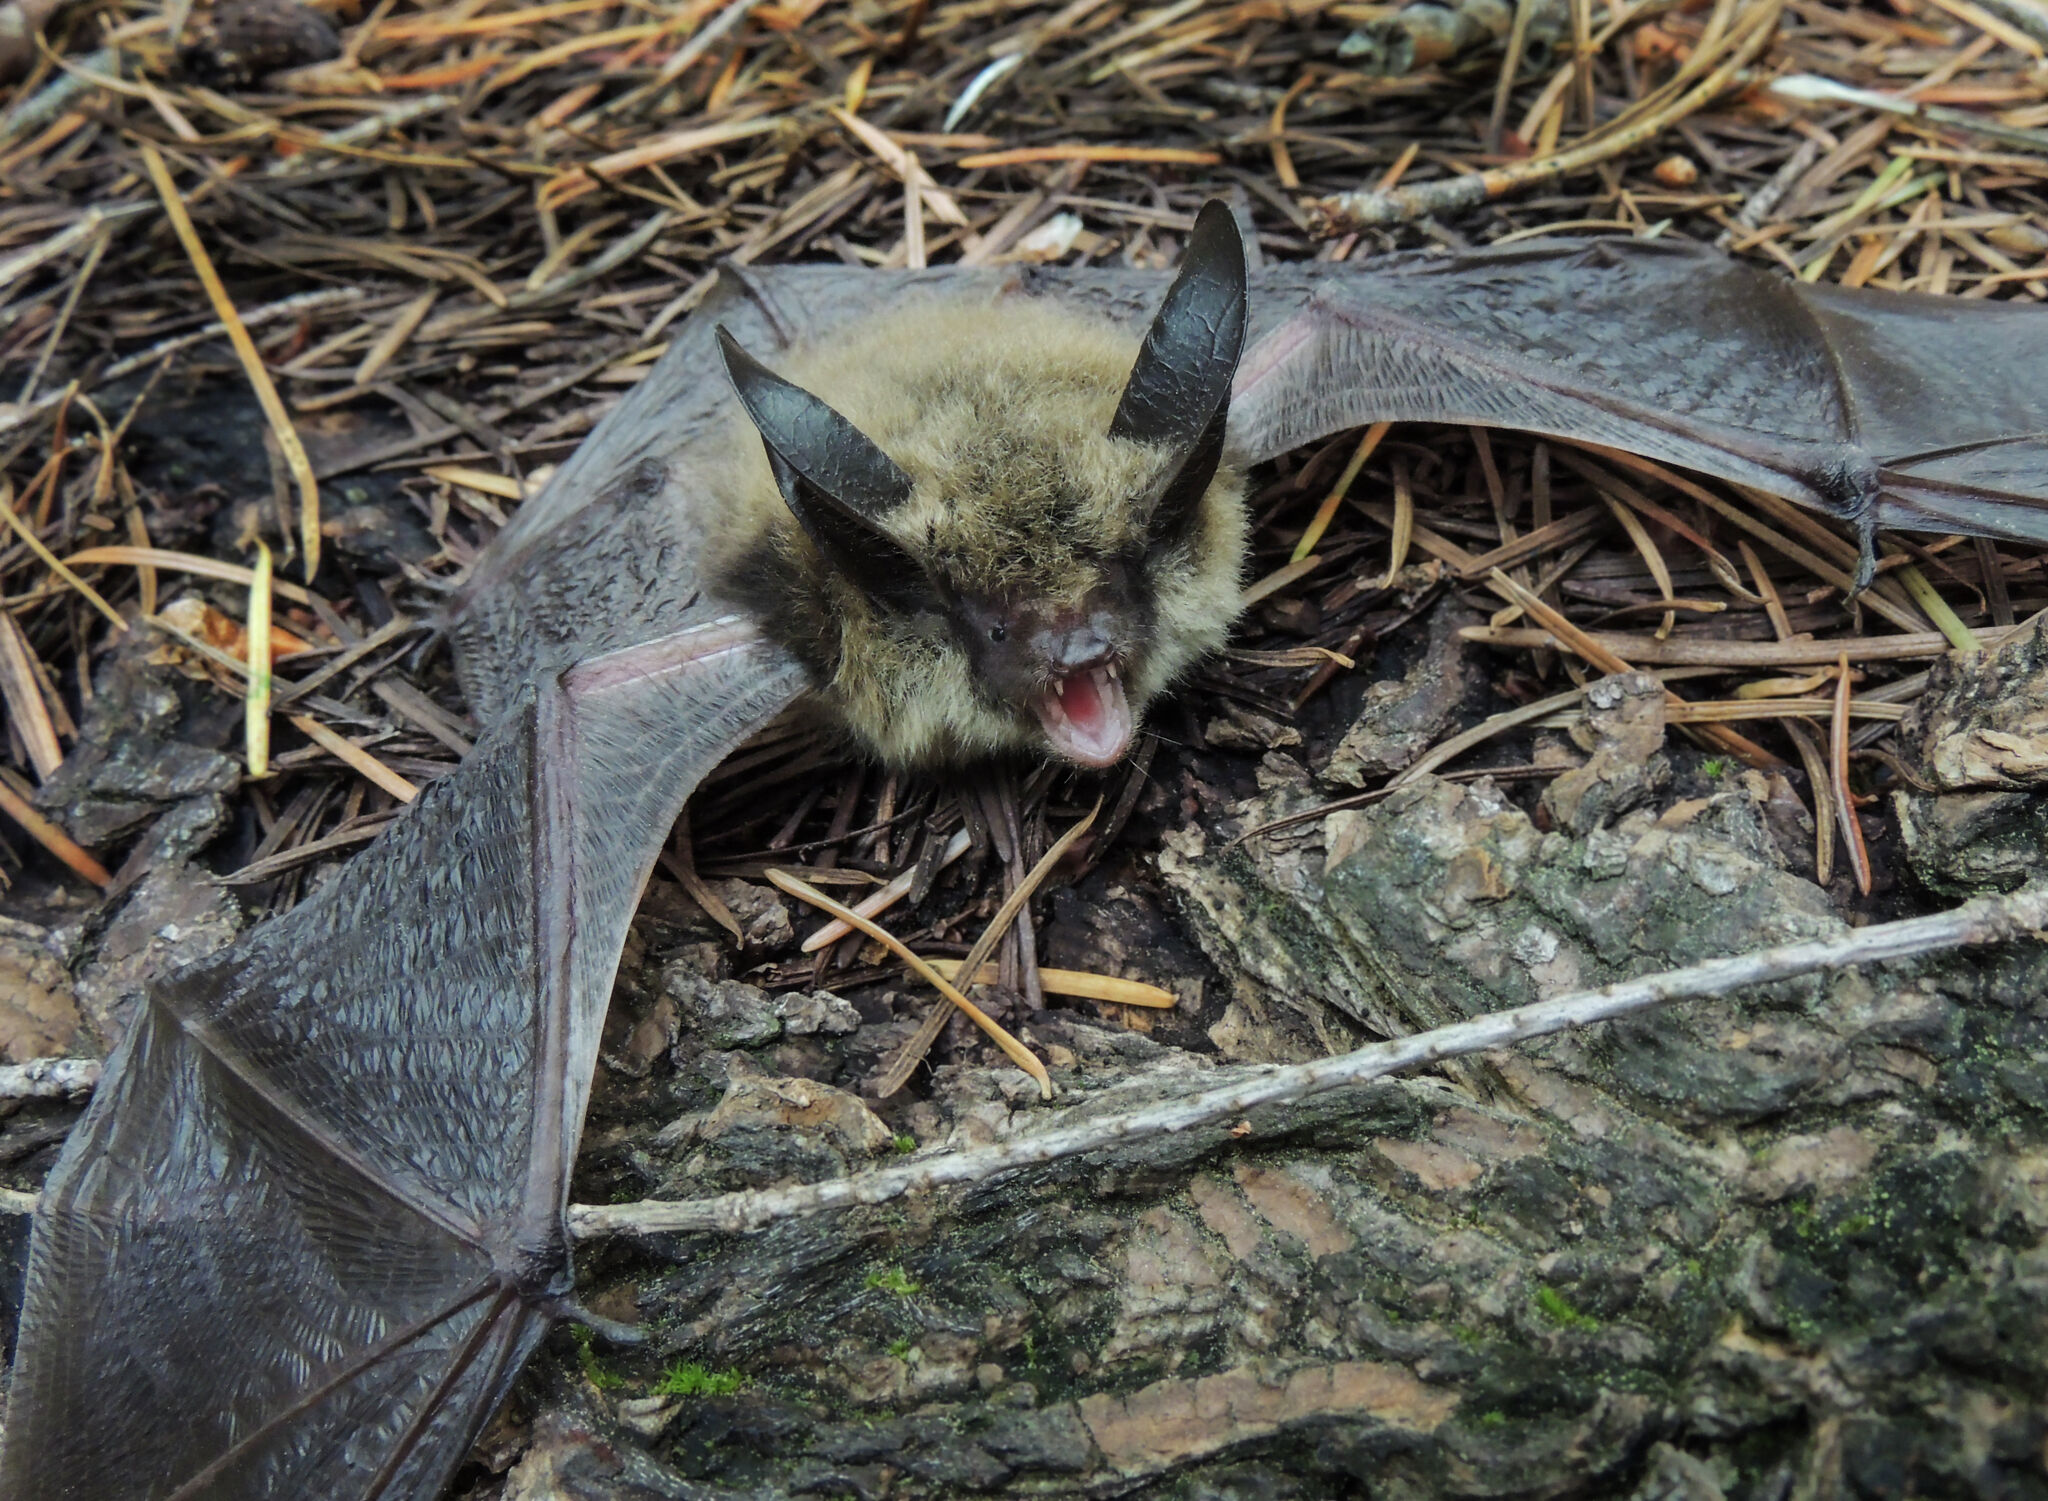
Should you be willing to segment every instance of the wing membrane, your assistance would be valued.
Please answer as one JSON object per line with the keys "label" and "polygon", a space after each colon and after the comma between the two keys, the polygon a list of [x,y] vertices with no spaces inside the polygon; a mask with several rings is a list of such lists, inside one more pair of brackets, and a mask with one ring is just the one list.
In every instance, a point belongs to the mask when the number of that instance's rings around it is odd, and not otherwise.
{"label": "wing membrane", "polygon": [[156,990],[50,1180],[36,1225],[0,1480],[0,1494],[24,1497],[432,1497],[444,1486],[572,1283],[561,1216],[603,1014],[636,892],[686,795],[711,765],[801,688],[800,670],[743,626],[721,625],[678,634],[591,662],[538,688],[333,883],[297,909]]}

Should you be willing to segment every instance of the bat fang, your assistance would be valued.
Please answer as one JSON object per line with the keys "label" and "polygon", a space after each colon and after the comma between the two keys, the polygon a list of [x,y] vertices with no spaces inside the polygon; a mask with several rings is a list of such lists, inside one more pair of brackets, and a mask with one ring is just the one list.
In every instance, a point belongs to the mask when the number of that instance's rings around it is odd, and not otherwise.
{"label": "bat fang", "polygon": [[1102,664],[1076,671],[1058,680],[1034,701],[1034,706],[1051,747],[1065,758],[1087,767],[1106,768],[1121,760],[1133,739],[1135,725],[1124,686],[1114,666]]}

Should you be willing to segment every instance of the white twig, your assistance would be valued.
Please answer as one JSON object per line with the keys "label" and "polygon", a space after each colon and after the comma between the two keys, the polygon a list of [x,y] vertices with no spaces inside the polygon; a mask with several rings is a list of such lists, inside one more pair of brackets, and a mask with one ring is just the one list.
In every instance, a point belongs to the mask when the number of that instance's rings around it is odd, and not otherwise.
{"label": "white twig", "polygon": [[[252,327],[317,310],[368,301],[374,295],[367,288],[337,287],[299,293],[241,314],[243,324]],[[187,333],[172,336],[111,364],[94,377],[90,389],[97,390],[162,359],[225,333],[225,324],[215,320]],[[26,404],[0,403],[0,438],[56,408],[64,399],[65,391],[57,390]]]}
{"label": "white twig", "polygon": [[63,1099],[87,1096],[97,1086],[102,1068],[101,1060],[88,1058],[46,1058],[13,1065],[0,1065],[0,1101],[35,1099]]}
{"label": "white twig", "polygon": [[130,203],[107,206],[94,204],[72,222],[43,241],[0,261],[0,291],[5,289],[40,265],[97,236],[109,225],[147,213],[152,205]]}
{"label": "white twig", "polygon": [[1771,83],[1770,92],[1796,101],[1851,104],[1907,118],[1923,119],[1936,124],[1965,130],[1996,140],[2038,152],[2048,145],[2048,133],[2005,124],[1968,111],[1923,103],[1907,94],[1883,92],[1853,87],[1814,74],[1796,74],[1778,78]]}
{"label": "white twig", "polygon": [[1235,1120],[1258,1106],[1292,1103],[1399,1071],[1500,1047],[1679,1000],[1720,994],[1827,969],[1894,960],[1972,944],[2002,941],[2048,928],[2048,884],[1973,902],[1946,913],[1853,930],[1840,938],[1789,945],[1737,956],[1487,1015],[1311,1063],[1263,1069],[1201,1093],[1104,1118],[1079,1121],[986,1147],[819,1183],[680,1202],[650,1201],[607,1206],[571,1205],[568,1214],[571,1236],[584,1240],[622,1233],[741,1232],[782,1218],[883,1201],[1141,1139]]}

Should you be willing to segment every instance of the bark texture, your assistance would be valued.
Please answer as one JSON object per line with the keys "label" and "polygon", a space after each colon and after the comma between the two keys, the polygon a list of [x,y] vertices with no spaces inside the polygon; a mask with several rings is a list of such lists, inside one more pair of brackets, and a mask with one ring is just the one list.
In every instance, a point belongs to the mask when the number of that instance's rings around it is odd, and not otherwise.
{"label": "bark texture", "polygon": [[[1969,957],[1824,976],[1542,1041],[1528,1049],[1013,1176],[958,1195],[782,1223],[755,1234],[610,1244],[585,1262],[603,1312],[643,1320],[652,1346],[617,1354],[564,1337],[527,1420],[533,1442],[501,1483],[507,1496],[951,1495],[1800,1497],[2047,1494],[2048,951],[2025,943]],[[673,1018],[678,1116],[657,1132],[625,1125],[594,1137],[583,1191],[691,1193],[856,1170],[907,1124],[922,1147],[974,1145],[1065,1110],[1113,1110],[1221,1080],[1224,1071],[1733,952],[1841,931],[1825,892],[1791,873],[1772,833],[1767,778],[1728,772],[1712,796],[1637,808],[1582,834],[1544,831],[1492,786],[1423,779],[1382,802],[1228,848],[1230,834],[1316,801],[1296,764],[1279,759],[1229,828],[1171,839],[1157,870],[1226,985],[1208,1004],[1225,1063],[1066,1014],[1041,1014],[1024,1029],[1053,1060],[1063,1098],[1046,1108],[1013,1070],[948,1069],[932,1099],[883,1125],[850,1091],[905,1021],[797,1034],[785,1013],[845,1016],[822,1002],[745,1005],[744,987],[676,983],[627,1005]],[[1622,741],[1654,756],[1655,736],[1599,738],[1615,786]]]}

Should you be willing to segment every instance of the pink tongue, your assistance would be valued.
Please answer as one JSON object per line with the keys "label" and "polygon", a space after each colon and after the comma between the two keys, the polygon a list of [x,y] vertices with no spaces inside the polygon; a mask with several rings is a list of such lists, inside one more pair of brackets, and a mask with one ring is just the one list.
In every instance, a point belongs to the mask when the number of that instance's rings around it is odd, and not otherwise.
{"label": "pink tongue", "polygon": [[1061,705],[1069,720],[1084,733],[1092,733],[1098,729],[1104,716],[1105,706],[1092,675],[1086,672],[1078,672],[1063,680],[1060,687]]}

